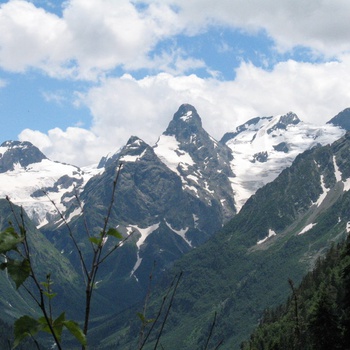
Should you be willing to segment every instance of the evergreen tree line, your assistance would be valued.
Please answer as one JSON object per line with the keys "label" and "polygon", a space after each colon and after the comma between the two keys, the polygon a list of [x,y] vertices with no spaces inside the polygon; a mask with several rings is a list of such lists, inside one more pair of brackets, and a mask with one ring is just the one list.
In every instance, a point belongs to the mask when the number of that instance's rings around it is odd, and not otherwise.
{"label": "evergreen tree line", "polygon": [[274,309],[266,310],[259,325],[248,341],[241,344],[241,350],[278,350],[282,349],[289,350],[307,350],[312,349],[323,350],[350,349],[350,235],[345,242],[333,245],[325,257],[317,260],[315,268],[304,277],[299,287],[295,288],[290,279],[291,294],[286,303]]}

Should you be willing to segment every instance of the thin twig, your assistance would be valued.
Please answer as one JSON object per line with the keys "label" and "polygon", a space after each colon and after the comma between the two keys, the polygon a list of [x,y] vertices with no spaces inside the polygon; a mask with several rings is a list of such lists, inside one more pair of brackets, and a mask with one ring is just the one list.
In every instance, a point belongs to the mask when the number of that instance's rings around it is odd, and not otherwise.
{"label": "thin twig", "polygon": [[209,342],[211,338],[213,331],[214,328],[216,323],[217,313],[218,312],[215,312],[214,317],[210,330],[209,334],[207,338],[206,344],[204,348],[206,350],[208,349]]}
{"label": "thin twig", "polygon": [[162,313],[165,303],[175,283],[175,281],[178,277],[179,276],[175,275],[166,294],[164,296],[162,300],[162,302],[157,315],[151,327],[143,341],[140,348],[137,350],[142,350],[145,345],[155,326]]}
{"label": "thin twig", "polygon": [[98,263],[98,265],[101,265],[113,252],[121,246],[133,235],[135,231],[133,231],[126,237],[117,244],[111,249],[106,254],[106,255],[102,257]]}
{"label": "thin twig", "polygon": [[40,350],[40,348],[39,344],[33,335],[30,333],[30,336],[36,346],[38,350]]}
{"label": "thin twig", "polygon": [[[97,273],[100,265],[102,253],[104,245],[104,241],[107,236],[107,228],[109,220],[110,219],[115,198],[115,194],[118,181],[122,166],[122,164],[120,164],[117,169],[115,178],[113,182],[112,193],[110,202],[105,220],[103,229],[101,233],[100,241],[98,245],[96,250],[94,250],[94,254],[91,265],[91,269],[87,276],[87,281],[85,293],[86,293],[85,306],[85,315],[83,332],[86,336],[88,329],[90,316],[91,306],[91,301],[93,293],[94,285],[97,277]],[[86,347],[83,345],[81,350],[85,350]]]}
{"label": "thin twig", "polygon": [[169,303],[165,316],[164,320],[163,320],[160,331],[158,335],[157,340],[155,345],[154,350],[156,350],[157,347],[163,331],[165,325],[171,309],[176,291],[183,273],[182,270],[179,275],[175,286]]}
{"label": "thin twig", "polygon": [[[28,260],[30,268],[30,275],[33,280],[35,285],[39,292],[40,296],[40,301],[33,297],[34,301],[37,302],[39,307],[43,313],[45,319],[52,335],[57,346],[58,350],[62,350],[62,348],[59,340],[57,337],[52,325],[52,320],[47,313],[45,304],[45,300],[43,290],[37,278],[31,261],[31,257],[30,250],[27,238],[24,218],[23,209],[21,206],[21,212],[20,214],[22,226],[19,221],[12,205],[12,204],[8,198],[8,202],[10,203],[11,210],[15,218],[17,224],[20,230],[24,237],[24,239],[22,243],[26,258]],[[29,295],[34,296],[30,292]],[[28,292],[28,288],[24,288],[27,290]]]}
{"label": "thin twig", "polygon": [[[82,214],[85,231],[89,239],[91,236],[89,228],[87,222],[85,213],[84,208],[80,199],[78,195],[78,192],[76,187],[74,185],[74,197],[76,198],[77,202]],[[95,251],[95,248],[92,242],[90,241],[92,249]]]}
{"label": "thin twig", "polygon": [[[151,287],[152,283],[153,273],[155,266],[156,262],[154,260],[151,272],[149,276],[149,282],[147,291],[144,304],[142,313],[144,318],[146,318],[146,314],[148,303],[149,298],[151,293]],[[138,348],[140,348],[140,347],[143,342],[144,334],[146,325],[144,321],[142,321],[141,329],[140,332],[139,337],[139,341]]]}
{"label": "thin twig", "polygon": [[44,192],[47,197],[57,211],[64,223],[68,230],[69,235],[72,240],[75,247],[79,255],[79,258],[83,268],[84,274],[87,276],[89,274],[81,249],[80,249],[76,240],[74,236],[70,226],[64,216],[55,203],[50,197],[47,192]]}

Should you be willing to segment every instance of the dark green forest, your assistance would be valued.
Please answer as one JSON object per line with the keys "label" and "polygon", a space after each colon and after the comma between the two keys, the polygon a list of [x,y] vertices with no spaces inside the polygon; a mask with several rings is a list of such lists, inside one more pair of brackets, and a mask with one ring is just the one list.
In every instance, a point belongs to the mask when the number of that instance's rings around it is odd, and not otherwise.
{"label": "dark green forest", "polygon": [[302,350],[314,349],[321,350],[350,349],[350,238],[348,237],[347,242],[332,246],[325,258],[319,258],[314,269],[305,276],[298,288],[294,287],[293,281],[289,280],[291,292],[287,302],[276,308],[266,310],[259,325],[248,340],[241,345],[242,350],[275,350],[279,349]]}

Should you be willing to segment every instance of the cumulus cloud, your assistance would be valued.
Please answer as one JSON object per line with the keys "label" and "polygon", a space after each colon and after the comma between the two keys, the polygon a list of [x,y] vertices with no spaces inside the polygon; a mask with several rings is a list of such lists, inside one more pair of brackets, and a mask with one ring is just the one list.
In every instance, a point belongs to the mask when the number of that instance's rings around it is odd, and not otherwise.
{"label": "cumulus cloud", "polygon": [[236,72],[236,79],[232,81],[223,81],[213,78],[201,78],[195,75],[177,76],[167,73],[136,79],[129,75],[125,75],[120,78],[108,78],[84,94],[77,95],[77,103],[89,108],[93,116],[93,122],[90,130],[79,128],[69,128],[65,131],[57,128],[49,131],[47,135],[27,129],[21,133],[20,138],[29,140],[40,147],[50,158],[80,165],[98,162],[101,157],[122,147],[131,135],[137,135],[152,146],[165,130],[177,109],[183,103],[190,103],[196,107],[202,119],[204,128],[216,139],[220,139],[226,131],[230,131],[239,125],[256,116],[266,116],[283,114],[293,110],[303,121],[321,125],[350,105],[350,56],[343,56],[341,61],[315,64],[297,62],[292,60],[278,64],[269,72],[250,63],[242,63]]}
{"label": "cumulus cloud", "polygon": [[79,166],[83,166],[97,163],[100,158],[104,155],[108,146],[103,138],[100,138],[90,131],[82,128],[74,127],[68,127],[65,131],[58,128],[50,129],[47,134],[46,134],[37,130],[26,129],[21,132],[19,136],[19,141],[30,141],[42,151],[49,159]]}
{"label": "cumulus cloud", "polygon": [[15,0],[1,5],[0,10],[0,29],[1,33],[0,40],[0,66],[7,70],[21,72],[25,71],[29,67],[36,67],[41,68],[52,65],[56,60],[60,62],[64,61],[67,57],[64,53],[65,46],[64,42],[66,35],[66,26],[64,22],[55,15],[47,12],[40,8],[36,8],[33,4],[19,0]]}
{"label": "cumulus cloud", "polygon": [[35,6],[31,3],[23,0],[13,0],[0,6],[0,29],[2,33],[0,40],[0,66],[5,69],[17,72],[22,72],[32,67],[40,69],[50,76],[94,80],[102,74],[119,66],[137,69],[149,66],[152,60],[148,57],[149,53],[159,41],[166,37],[180,32],[183,28],[178,28],[176,14],[170,7],[159,4],[149,6],[146,10],[140,11],[129,0],[120,0],[117,5],[109,0],[71,0],[64,3],[63,15],[60,17]]}
{"label": "cumulus cloud", "polygon": [[165,129],[173,114],[181,103],[192,103],[202,115],[204,125],[214,137],[219,138],[227,131],[256,116],[284,114],[291,110],[298,114],[301,119],[307,122],[323,124],[341,110],[347,107],[350,100],[350,56],[344,56],[341,62],[322,63],[318,64],[300,63],[291,60],[277,64],[273,70],[269,71],[256,67],[250,63],[242,63],[236,72],[236,79],[232,81],[221,81],[214,78],[200,78],[194,75],[186,76],[175,76],[164,73],[137,80],[127,75],[121,78],[109,78],[99,86],[92,89],[82,97],[82,102],[88,106],[94,117],[93,130],[99,135],[114,127],[119,130],[121,125],[141,137],[152,141]]}
{"label": "cumulus cloud", "polygon": [[[263,1],[257,0],[246,1],[236,0],[223,0],[219,3],[208,0],[164,0],[160,1],[178,9],[178,19],[189,32],[195,33],[210,25],[225,25],[253,33],[264,29],[276,43],[277,48],[282,51],[292,49],[297,46],[303,46],[308,47],[327,57],[341,54],[350,50],[350,44],[348,38],[348,33],[350,29],[350,22],[347,17],[350,12],[350,3],[342,0],[310,0],[306,2],[302,0],[267,0]],[[154,0],[148,0],[147,3],[154,3]]]}
{"label": "cumulus cloud", "polygon": [[182,53],[170,53],[166,50],[155,56],[153,50],[164,40],[180,34],[193,35],[204,32],[212,25],[226,26],[244,31],[253,32],[264,30],[275,42],[278,49],[284,51],[300,46],[305,46],[327,57],[338,56],[350,50],[348,35],[350,28],[348,17],[350,10],[350,2],[339,0],[327,1],[311,0],[306,3],[302,0],[258,1],[223,0],[218,3],[210,0],[177,0],[147,1],[139,1],[119,0],[117,5],[109,0],[70,0],[65,2],[61,16],[46,11],[30,2],[22,0],[12,0],[0,6],[0,29],[2,34],[0,38],[0,66],[7,70],[22,72],[32,67],[40,69],[50,76],[94,80],[117,67],[128,69],[155,68],[166,71],[177,66],[180,74],[203,63]]}
{"label": "cumulus cloud", "polygon": [[[203,120],[204,127],[215,138],[220,139],[224,133],[255,116],[281,114],[293,110],[304,121],[322,124],[348,105],[350,94],[350,43],[348,36],[350,25],[347,16],[350,11],[350,2],[339,0],[279,0],[258,1],[224,0],[217,2],[209,0],[118,0],[118,6],[111,0],[70,0],[63,2],[62,12],[56,15],[25,0],[12,0],[0,5],[0,67],[4,70],[16,72],[38,69],[51,77],[89,80],[96,84],[83,92],[76,91],[76,104],[90,109],[93,120],[90,130],[72,126],[64,130],[56,128],[44,133],[26,128],[18,137],[31,141],[38,146],[52,159],[80,165],[97,162],[101,156],[114,151],[124,144],[131,135],[137,135],[152,145],[167,126],[180,104],[191,103],[196,107]],[[214,26],[229,28],[253,34],[264,32],[281,52],[302,46],[324,58],[321,63],[306,63],[290,60],[276,64],[268,70],[257,67],[244,60],[236,70],[234,80],[219,80],[220,72],[210,71],[204,60],[176,46],[176,36],[181,35],[187,38],[204,33]],[[43,92],[46,102],[65,103],[61,95]],[[207,68],[207,77],[184,74]],[[231,49],[223,42],[217,42],[218,52],[227,52]],[[119,75],[113,75],[118,67]]]}

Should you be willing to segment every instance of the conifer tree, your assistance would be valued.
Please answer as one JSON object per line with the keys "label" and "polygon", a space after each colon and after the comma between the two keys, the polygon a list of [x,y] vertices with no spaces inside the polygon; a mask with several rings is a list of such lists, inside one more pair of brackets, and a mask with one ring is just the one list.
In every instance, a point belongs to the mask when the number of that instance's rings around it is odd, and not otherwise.
{"label": "conifer tree", "polygon": [[349,238],[346,246],[344,259],[346,261],[342,276],[343,282],[344,297],[343,298],[344,322],[343,320],[344,330],[344,337],[343,342],[346,350],[350,349],[350,238]]}
{"label": "conifer tree", "polygon": [[336,313],[336,309],[331,290],[332,286],[324,286],[324,284],[316,297],[310,317],[309,325],[308,329],[312,344],[314,349],[323,350],[339,349],[341,336],[339,324],[339,319]]}

